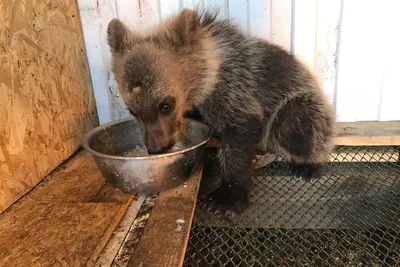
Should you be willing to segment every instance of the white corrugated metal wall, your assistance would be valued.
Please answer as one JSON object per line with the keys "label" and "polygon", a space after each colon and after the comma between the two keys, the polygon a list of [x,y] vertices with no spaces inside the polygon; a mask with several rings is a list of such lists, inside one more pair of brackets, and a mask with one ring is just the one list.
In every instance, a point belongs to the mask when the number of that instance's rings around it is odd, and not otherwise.
{"label": "white corrugated metal wall", "polygon": [[400,98],[400,40],[400,17],[397,13],[400,9],[400,0],[383,0],[378,3],[372,0],[194,0],[78,0],[80,9],[91,74],[101,123],[128,116],[117,89],[117,85],[109,70],[110,54],[106,39],[106,30],[108,22],[116,16],[132,27],[143,28],[156,24],[185,7],[219,7],[221,18],[230,18],[249,33],[271,41],[284,47],[302,59],[317,75],[325,91],[336,108],[338,121],[375,121],[400,120],[400,113],[397,105]]}

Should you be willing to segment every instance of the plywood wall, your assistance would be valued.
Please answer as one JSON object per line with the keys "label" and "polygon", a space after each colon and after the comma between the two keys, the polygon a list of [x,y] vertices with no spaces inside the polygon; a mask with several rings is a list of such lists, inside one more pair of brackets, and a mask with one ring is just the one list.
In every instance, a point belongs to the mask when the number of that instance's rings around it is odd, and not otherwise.
{"label": "plywood wall", "polygon": [[97,124],[97,117],[85,51],[79,14],[75,0],[46,1],[42,0],[1,0],[0,5],[0,212],[4,210],[11,204],[39,182],[46,175],[77,150],[81,142],[82,135]]}
{"label": "plywood wall", "polygon": [[220,9],[220,18],[229,18],[249,34],[260,37],[280,45],[303,60],[316,75],[337,111],[337,120],[347,122],[400,120],[400,114],[397,110],[396,104],[400,96],[400,80],[396,78],[400,70],[400,49],[400,32],[397,28],[400,23],[400,18],[396,13],[400,8],[400,1],[388,0],[379,2],[370,0],[201,0],[78,0],[84,22],[84,32],[89,51],[95,55],[92,60],[91,68],[94,80],[98,81],[99,85],[94,87],[99,108],[99,117],[101,123],[127,116],[127,112],[124,107],[115,82],[109,70],[109,49],[105,42],[105,32],[110,18],[117,17],[132,27],[143,28],[153,25],[184,8],[207,7],[216,7]]}

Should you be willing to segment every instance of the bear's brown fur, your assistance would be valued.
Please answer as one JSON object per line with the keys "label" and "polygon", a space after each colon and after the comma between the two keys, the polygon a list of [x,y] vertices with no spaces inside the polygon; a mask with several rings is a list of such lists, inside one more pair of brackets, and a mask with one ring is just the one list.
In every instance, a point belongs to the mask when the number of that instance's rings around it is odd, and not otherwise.
{"label": "bear's brown fur", "polygon": [[110,22],[108,29],[108,41],[112,51],[112,67],[122,95],[127,106],[140,123],[145,144],[151,153],[162,153],[174,144],[183,118],[189,111],[197,111],[204,123],[208,124],[220,139],[219,160],[223,185],[210,196],[209,209],[227,214],[239,213],[248,206],[251,187],[250,171],[252,160],[257,152],[270,152],[280,154],[293,163],[294,174],[305,179],[317,177],[319,169],[327,160],[333,146],[332,141],[334,112],[313,75],[291,54],[279,47],[261,39],[249,36],[227,20],[218,21],[215,14],[208,12],[201,13],[190,10],[184,10],[163,23],[143,33],[137,33],[129,29],[116,19]]}

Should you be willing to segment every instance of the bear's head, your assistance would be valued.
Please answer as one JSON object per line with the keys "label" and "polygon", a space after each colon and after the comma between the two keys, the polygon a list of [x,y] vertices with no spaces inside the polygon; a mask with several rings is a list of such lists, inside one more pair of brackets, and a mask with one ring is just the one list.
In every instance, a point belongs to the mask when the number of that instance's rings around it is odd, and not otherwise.
{"label": "bear's head", "polygon": [[120,92],[127,107],[139,122],[144,142],[150,154],[165,152],[174,145],[179,133],[184,114],[205,97],[210,90],[216,82],[217,66],[213,57],[207,40],[206,19],[193,10],[185,10],[144,34],[135,32],[129,29],[118,19],[113,20],[108,24],[107,36],[112,55],[112,67]]}

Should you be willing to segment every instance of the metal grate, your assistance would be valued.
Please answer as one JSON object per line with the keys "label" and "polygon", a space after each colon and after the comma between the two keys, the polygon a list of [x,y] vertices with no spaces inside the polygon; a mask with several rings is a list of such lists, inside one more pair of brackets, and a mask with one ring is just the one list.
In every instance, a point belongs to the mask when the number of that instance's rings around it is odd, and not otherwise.
{"label": "metal grate", "polygon": [[[202,200],[197,206],[185,259],[184,266],[369,266],[400,266],[400,168],[398,147],[337,147],[322,178],[311,183],[298,180],[288,174],[288,164],[280,157],[263,169],[257,170],[254,179],[254,190],[251,200],[253,205],[241,216],[230,219],[209,213],[202,208]],[[215,184],[215,165],[214,152],[209,150],[202,183]]]}

